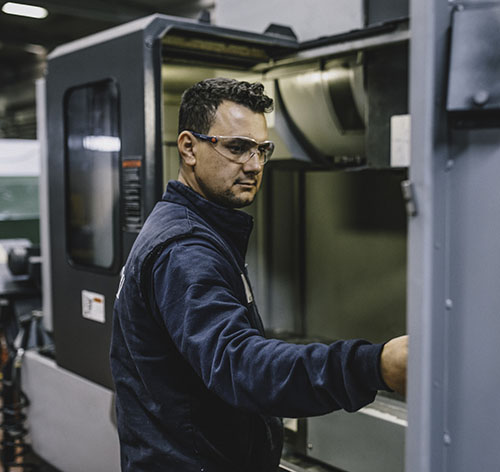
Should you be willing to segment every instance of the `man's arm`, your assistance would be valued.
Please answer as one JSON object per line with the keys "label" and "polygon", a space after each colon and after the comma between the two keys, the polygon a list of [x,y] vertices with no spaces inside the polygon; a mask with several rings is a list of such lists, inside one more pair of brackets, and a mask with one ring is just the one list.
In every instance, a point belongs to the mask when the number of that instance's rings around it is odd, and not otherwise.
{"label": "man's arm", "polygon": [[408,336],[406,335],[391,339],[385,344],[381,354],[380,365],[381,374],[387,386],[396,392],[405,395],[406,391],[407,366],[408,344]]}
{"label": "man's arm", "polygon": [[233,406],[276,416],[299,417],[324,414],[340,408],[353,412],[373,401],[378,390],[387,388],[380,372],[381,344],[374,345],[362,340],[337,341],[328,345],[317,343],[302,345],[291,344],[275,339],[266,339],[250,326],[247,308],[236,295],[239,275],[206,241],[190,238],[176,243],[158,259],[153,272],[156,314],[164,325],[177,349],[200,377],[208,389]]}

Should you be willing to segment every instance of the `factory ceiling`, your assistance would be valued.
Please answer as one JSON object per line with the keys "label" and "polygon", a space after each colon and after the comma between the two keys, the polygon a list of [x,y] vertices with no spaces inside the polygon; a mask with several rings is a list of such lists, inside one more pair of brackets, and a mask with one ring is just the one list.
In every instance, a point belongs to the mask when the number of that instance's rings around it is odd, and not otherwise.
{"label": "factory ceiling", "polygon": [[[77,0],[15,0],[46,9],[48,13],[45,18],[39,19],[5,13],[9,9],[6,0],[0,0],[0,137],[18,137],[9,135],[18,133],[22,135],[33,134],[33,130],[17,130],[12,128],[13,114],[31,107],[29,114],[34,115],[34,80],[43,75],[46,55],[58,45],[98,32],[129,21],[156,13],[192,18],[198,17],[202,10],[213,10],[215,0],[88,0],[84,2]],[[25,116],[24,120],[33,121]]]}

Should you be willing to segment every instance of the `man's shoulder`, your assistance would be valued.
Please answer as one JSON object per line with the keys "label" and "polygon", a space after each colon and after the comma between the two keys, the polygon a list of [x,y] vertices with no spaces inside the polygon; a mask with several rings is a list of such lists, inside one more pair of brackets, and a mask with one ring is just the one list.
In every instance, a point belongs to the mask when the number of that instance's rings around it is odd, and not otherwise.
{"label": "man's shoulder", "polygon": [[174,264],[179,263],[194,270],[201,270],[209,266],[226,266],[231,265],[231,259],[226,249],[221,243],[219,238],[213,236],[212,232],[196,229],[192,232],[181,237],[170,240],[160,248],[155,266],[161,265],[168,261],[173,261]]}
{"label": "man's shoulder", "polygon": [[146,221],[144,226],[147,231],[152,230],[151,226],[161,230],[172,228],[176,228],[180,231],[192,231],[196,227],[197,231],[212,233],[214,231],[204,218],[188,207],[179,203],[162,200],[156,204]]}
{"label": "man's shoulder", "polygon": [[154,234],[158,234],[160,239],[173,241],[181,239],[185,240],[186,246],[201,245],[226,249],[227,244],[222,236],[200,215],[188,207],[177,203],[165,201],[161,201],[155,207],[149,217],[142,233],[146,233],[150,237]]}
{"label": "man's shoulder", "polygon": [[224,266],[235,265],[231,251],[222,237],[207,223],[198,215],[187,207],[176,203],[162,201],[157,204],[149,216],[134,244],[130,259],[142,266],[144,262],[151,267],[157,268],[173,258],[184,266],[201,269],[201,265],[211,264],[219,267]]}
{"label": "man's shoulder", "polygon": [[145,222],[138,237],[139,240],[149,241],[153,246],[161,243],[164,241],[184,235],[189,234],[193,231],[193,222],[189,215],[189,211],[185,206],[170,202],[160,201],[155,206]]}
{"label": "man's shoulder", "polygon": [[240,279],[240,272],[222,248],[211,241],[198,235],[191,235],[172,242],[162,247],[155,260],[151,270],[153,279],[162,287],[166,282],[173,283],[177,287],[186,287],[193,284],[214,287],[214,286],[239,287]]}

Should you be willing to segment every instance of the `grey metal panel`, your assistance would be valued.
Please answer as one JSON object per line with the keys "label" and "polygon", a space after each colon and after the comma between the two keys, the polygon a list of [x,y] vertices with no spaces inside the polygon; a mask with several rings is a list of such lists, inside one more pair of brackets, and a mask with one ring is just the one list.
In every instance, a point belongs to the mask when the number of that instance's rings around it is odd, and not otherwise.
{"label": "grey metal panel", "polygon": [[442,471],[444,462],[443,423],[445,368],[444,352],[445,334],[445,257],[444,246],[446,211],[444,196],[447,176],[446,165],[448,154],[446,143],[445,89],[447,54],[447,30],[450,19],[448,2],[444,0],[423,0],[411,3],[412,34],[410,46],[411,52],[410,75],[410,112],[412,119],[412,133],[410,177],[415,191],[418,214],[409,221],[408,274],[408,326],[410,335],[408,391],[408,424],[406,451],[406,472],[427,472]]}
{"label": "grey metal panel", "polygon": [[447,380],[445,410],[445,431],[447,435],[446,470],[451,472],[482,471],[500,470],[500,412],[498,405],[500,386],[499,362],[500,356],[500,317],[499,313],[500,301],[500,192],[498,181],[500,174],[500,129],[455,132],[452,136],[452,154],[454,164],[450,171],[450,182],[448,198],[449,208],[449,242],[448,246],[449,268],[449,309],[447,314],[448,334],[446,341]]}
{"label": "grey metal panel", "polygon": [[[500,129],[467,131],[447,130],[445,83],[447,72],[447,31],[451,16],[445,1],[426,0],[412,3],[412,67],[411,71],[412,159],[410,175],[416,193],[418,214],[410,223],[409,263],[409,329],[410,333],[409,396],[409,425],[406,456],[408,472],[454,472],[498,470],[500,464],[498,395],[500,380],[498,373],[500,318],[498,314],[500,299],[498,284],[500,277],[500,226],[498,215],[500,208],[500,194],[498,183],[500,172]],[[460,40],[475,41],[476,37],[467,37]],[[495,8],[491,2],[482,7]]]}
{"label": "grey metal panel", "polygon": [[54,362],[34,352],[26,352],[22,369],[22,382],[23,388],[31,402],[28,411],[30,438],[34,450],[39,456],[62,472],[120,472],[120,467],[118,435],[112,419],[113,411],[113,395],[111,391],[58,367]]}

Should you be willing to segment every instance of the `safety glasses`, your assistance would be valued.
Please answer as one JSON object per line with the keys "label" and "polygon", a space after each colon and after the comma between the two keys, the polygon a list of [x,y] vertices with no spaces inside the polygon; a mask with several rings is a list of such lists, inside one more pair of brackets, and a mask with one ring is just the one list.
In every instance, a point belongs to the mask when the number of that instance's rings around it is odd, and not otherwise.
{"label": "safety glasses", "polygon": [[239,164],[243,164],[250,160],[253,156],[257,154],[260,164],[263,165],[269,160],[274,150],[275,146],[272,141],[265,141],[260,143],[249,137],[237,136],[210,136],[198,133],[193,131],[189,131],[192,135],[201,140],[209,142],[219,154],[231,161]]}

